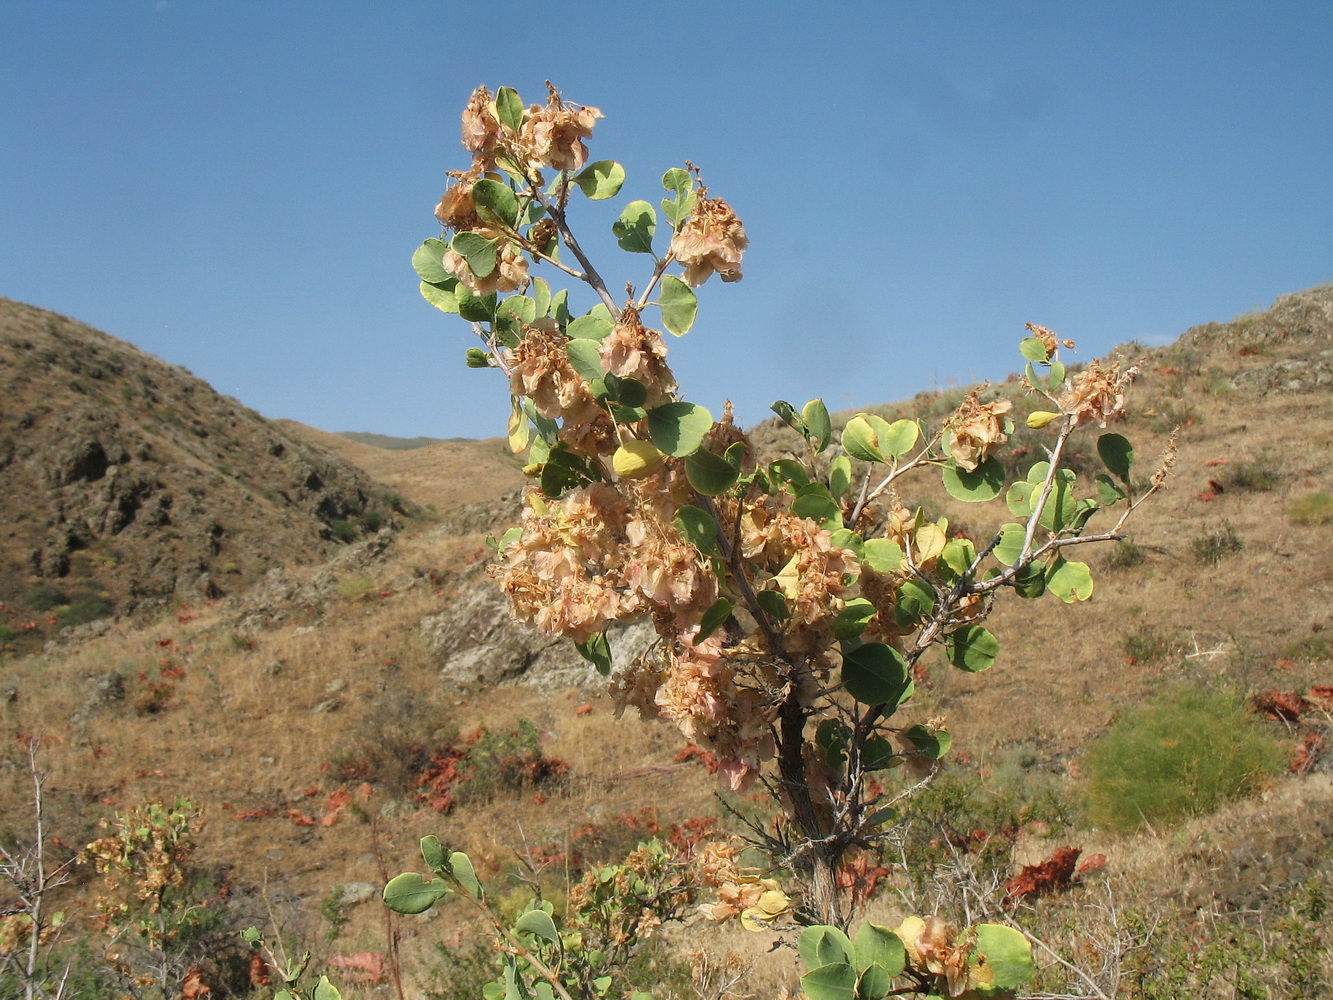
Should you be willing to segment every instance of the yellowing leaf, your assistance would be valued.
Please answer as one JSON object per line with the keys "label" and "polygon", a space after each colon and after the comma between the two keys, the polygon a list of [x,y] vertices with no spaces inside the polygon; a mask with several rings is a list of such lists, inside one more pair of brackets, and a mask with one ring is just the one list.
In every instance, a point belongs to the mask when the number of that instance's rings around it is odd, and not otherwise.
{"label": "yellowing leaf", "polygon": [[780,592],[789,600],[795,600],[799,593],[799,554],[793,556],[783,568],[773,579],[778,585]]}
{"label": "yellowing leaf", "polygon": [[1060,414],[1055,412],[1038,410],[1031,412],[1026,419],[1027,427],[1034,429],[1040,429],[1046,426],[1053,421],[1060,418]]}
{"label": "yellowing leaf", "polygon": [[939,524],[927,522],[921,525],[916,532],[915,539],[916,558],[918,565],[926,563],[938,556],[943,550],[947,542],[947,536]]}
{"label": "yellowing leaf", "polygon": [[530,437],[530,428],[518,397],[514,396],[512,400],[512,410],[508,425],[508,443],[512,452],[516,454],[521,452],[527,447]]}
{"label": "yellowing leaf", "polygon": [[613,469],[617,476],[628,479],[644,478],[661,469],[666,460],[666,455],[648,441],[632,440],[617,448],[612,458]]}

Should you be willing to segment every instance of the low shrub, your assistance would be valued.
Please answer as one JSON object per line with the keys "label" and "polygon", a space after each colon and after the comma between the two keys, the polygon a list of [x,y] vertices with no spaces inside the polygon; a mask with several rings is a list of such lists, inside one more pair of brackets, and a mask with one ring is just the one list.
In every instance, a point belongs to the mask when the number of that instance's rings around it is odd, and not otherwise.
{"label": "low shrub", "polygon": [[1208,530],[1193,540],[1192,549],[1196,559],[1207,565],[1217,565],[1225,558],[1242,550],[1244,544],[1230,521],[1226,520],[1220,525]]}
{"label": "low shrub", "polygon": [[115,603],[107,597],[97,594],[83,594],[78,596],[66,607],[56,613],[61,627],[71,627],[110,617],[115,612]]}
{"label": "low shrub", "polygon": [[339,541],[348,544],[356,540],[358,533],[356,525],[349,520],[336,519],[329,522],[328,527],[334,538]]}
{"label": "low shrub", "polygon": [[1122,647],[1126,655],[1136,662],[1149,663],[1166,659],[1183,653],[1187,647],[1185,635],[1178,630],[1168,630],[1147,626],[1132,634],[1125,637],[1122,641]]}
{"label": "low shrub", "polygon": [[1123,571],[1140,565],[1146,560],[1146,556],[1141,547],[1127,537],[1117,542],[1106,561],[1107,568],[1116,571]]}
{"label": "low shrub", "polygon": [[1210,812],[1225,801],[1251,792],[1286,765],[1285,751],[1234,693],[1178,685],[1118,719],[1103,736],[1092,743],[1083,759],[1087,817],[1094,825],[1127,831],[1145,823],[1156,825]]}

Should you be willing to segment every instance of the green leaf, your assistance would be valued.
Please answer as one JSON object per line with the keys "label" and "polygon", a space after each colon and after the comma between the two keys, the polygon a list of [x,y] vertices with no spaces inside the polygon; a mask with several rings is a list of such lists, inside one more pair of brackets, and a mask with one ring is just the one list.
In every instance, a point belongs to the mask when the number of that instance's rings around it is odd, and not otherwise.
{"label": "green leaf", "polygon": [[971,568],[976,556],[975,548],[970,540],[962,538],[948,539],[937,560],[950,570],[954,580],[961,577]]}
{"label": "green leaf", "polygon": [[420,291],[424,299],[434,307],[446,313],[456,314],[460,312],[459,301],[455,289],[458,285],[457,279],[451,276],[451,283],[432,284],[424,281],[420,282]]}
{"label": "green leaf", "polygon": [[841,498],[851,486],[852,470],[850,459],[844,454],[834,458],[830,465],[829,476],[829,488],[832,495]]}
{"label": "green leaf", "polygon": [[842,963],[835,963],[815,968],[800,978],[800,984],[803,994],[811,1000],[856,1000],[857,973],[851,965]]}
{"label": "green leaf", "polygon": [[454,251],[465,258],[469,267],[477,278],[485,278],[494,271],[497,263],[497,240],[488,239],[474,232],[459,232],[453,239],[451,246]]}
{"label": "green leaf", "polygon": [[800,489],[791,509],[796,516],[811,519],[830,531],[843,527],[842,511],[839,505],[831,496],[827,487],[820,483],[811,483]]}
{"label": "green leaf", "polygon": [[855,964],[858,969],[863,971],[873,965],[879,966],[891,977],[900,975],[905,967],[906,956],[902,941],[894,931],[889,928],[866,921],[859,928],[853,940],[855,952]]}
{"label": "green leaf", "polygon": [[587,339],[570,339],[565,346],[566,352],[572,366],[579,376],[589,383],[604,376],[601,364],[600,345],[598,341]]}
{"label": "green leaf", "polygon": [[1050,371],[1048,379],[1048,384],[1050,389],[1053,393],[1061,390],[1066,376],[1066,367],[1057,359],[1050,360]]}
{"label": "green leaf", "polygon": [[888,740],[881,736],[877,735],[867,738],[863,746],[861,757],[861,766],[864,771],[886,770],[901,765],[901,757]]}
{"label": "green leaf", "polygon": [[801,463],[791,459],[777,459],[769,465],[769,478],[776,483],[784,483],[789,485],[793,488],[793,492],[799,492],[801,488],[810,484],[809,476],[805,468]]}
{"label": "green leaf", "polygon": [[844,687],[858,702],[869,705],[887,705],[896,707],[908,683],[905,662],[900,653],[884,643],[875,642],[864,644],[844,655],[841,676]]}
{"label": "green leaf", "polygon": [[535,276],[532,280],[531,293],[533,298],[536,316],[543,317],[549,314],[552,298],[550,286],[545,280]]}
{"label": "green leaf", "polygon": [[671,275],[662,275],[658,304],[662,312],[663,324],[669,332],[676,336],[683,336],[692,326],[697,316],[697,295],[685,282]]}
{"label": "green leaf", "polygon": [[1036,363],[1046,363],[1048,359],[1046,346],[1041,339],[1034,337],[1027,337],[1020,341],[1019,352],[1028,361]]}
{"label": "green leaf", "polygon": [[1069,604],[1087,600],[1092,596],[1094,586],[1089,567],[1085,563],[1067,560],[1058,556],[1046,575],[1046,587],[1063,602]]}
{"label": "green leaf", "polygon": [[732,613],[733,607],[730,601],[725,598],[718,598],[704,613],[700,620],[699,628],[694,640],[696,644],[711,635],[728,620]]}
{"label": "green leaf", "polygon": [[970,472],[957,466],[953,461],[946,463],[942,470],[943,485],[953,498],[966,502],[986,502],[998,496],[1004,487],[1005,471],[1003,464],[1000,460],[992,456],[979,464],[975,470]]}
{"label": "green leaf", "polygon": [[523,103],[516,91],[508,87],[501,87],[498,91],[496,97],[496,110],[500,123],[510,132],[516,135],[521,127],[524,111]]}
{"label": "green leaf", "polygon": [[1047,568],[1042,562],[1033,562],[1020,569],[1014,576],[1014,589],[1019,596],[1025,599],[1033,599],[1041,597],[1045,593]]}
{"label": "green leaf", "polygon": [[697,450],[714,422],[708,410],[700,405],[686,402],[672,402],[648,410],[648,423],[650,436],[654,444],[663,452],[674,457],[684,457]]}
{"label": "green leaf", "polygon": [[664,214],[674,229],[678,228],[691,214],[697,202],[697,196],[693,188],[693,180],[688,172],[679,168],[671,168],[663,175],[662,182],[664,189],[669,193],[669,197],[663,199],[661,203]]}
{"label": "green leaf", "polygon": [[526,325],[531,324],[537,317],[536,304],[534,300],[525,295],[517,294],[499,301],[497,308],[503,313],[507,313],[520,323]]}
{"label": "green leaf", "polygon": [[888,426],[887,431],[880,432],[879,444],[885,454],[895,459],[900,458],[914,448],[919,438],[920,432],[918,424],[914,420],[902,419],[894,422]]}
{"label": "green leaf", "polygon": [[588,314],[574,319],[567,324],[566,333],[571,339],[581,339],[599,341],[605,338],[613,330],[613,324],[599,315]]}
{"label": "green leaf", "polygon": [[919,755],[931,759],[940,760],[948,751],[951,746],[951,737],[947,730],[938,729],[933,732],[922,725],[915,725],[905,731],[902,735],[910,741],[917,750]]}
{"label": "green leaf", "polygon": [[889,425],[881,418],[862,413],[852,418],[844,427],[841,438],[842,448],[852,457],[866,462],[884,463],[886,458],[880,444],[879,430],[881,429],[887,434]]}
{"label": "green leaf", "polygon": [[534,909],[522,914],[514,925],[515,932],[533,934],[551,943],[558,943],[559,937],[555,924],[551,916],[542,909]]}
{"label": "green leaf", "polygon": [[449,857],[449,864],[453,874],[463,889],[475,898],[480,899],[483,895],[481,886],[469,857],[463,852],[452,852]]}
{"label": "green leaf", "polygon": [[1031,513],[1035,495],[1039,492],[1036,484],[1024,480],[1016,482],[1012,485],[1006,495],[1006,503],[1011,514],[1019,518],[1027,518]]}
{"label": "green leaf", "polygon": [[832,624],[832,630],[835,638],[841,640],[858,637],[863,634],[869,622],[876,615],[876,609],[870,601],[858,597],[846,601],[844,608],[835,618]]}
{"label": "green leaf", "polygon": [[446,855],[437,837],[431,835],[421,839],[420,848],[426,864],[433,870],[441,868],[445,865]]}
{"label": "green leaf", "polygon": [[1002,525],[999,531],[1000,540],[992,551],[995,558],[1004,565],[1011,565],[1021,556],[1025,535],[1025,529],[1023,525],[1011,522]]}
{"label": "green leaf", "polygon": [[897,601],[895,607],[895,618],[898,625],[905,628],[912,627],[919,621],[932,613],[935,601],[933,592],[921,581],[914,578],[906,581],[897,591]]}
{"label": "green leaf", "polygon": [[768,617],[778,622],[785,621],[790,615],[786,599],[781,593],[771,590],[765,590],[755,593],[755,600]]}
{"label": "green leaf", "polygon": [[861,972],[858,978],[856,986],[856,1000],[882,1000],[887,994],[892,985],[891,978],[888,972],[880,965],[872,964]]}
{"label": "green leaf", "polygon": [[817,398],[807,402],[802,412],[803,420],[809,430],[809,434],[812,439],[812,445],[816,453],[823,451],[828,445],[831,437],[832,429],[831,420],[827,409],[822,399]]}
{"label": "green leaf", "polygon": [[568,306],[568,289],[561,289],[552,296],[549,313],[556,321],[562,330],[566,330],[571,321],[571,315]]}
{"label": "green leaf", "polygon": [[845,964],[851,967],[855,960],[855,952],[851,941],[844,932],[830,925],[813,925],[804,929],[798,937],[797,943],[798,953],[807,967],[814,969],[831,964]]}
{"label": "green leaf", "polygon": [[890,539],[876,538],[865,541],[863,561],[868,568],[879,574],[889,574],[901,569],[905,562],[904,552],[898,543]]}
{"label": "green leaf", "polygon": [[712,516],[702,509],[691,505],[684,505],[677,510],[673,523],[682,536],[701,552],[710,555],[718,555],[717,525]]}
{"label": "green leaf", "polygon": [[986,963],[991,969],[995,977],[986,992],[992,995],[1015,991],[1028,982],[1035,970],[1030,943],[1020,931],[1007,926],[995,924],[980,924],[975,927],[976,941],[973,962],[978,961],[984,955]]}
{"label": "green leaf", "polygon": [[685,466],[687,479],[692,487],[701,494],[708,496],[718,496],[728,491],[738,480],[738,470],[723,458],[704,448],[700,448],[687,456]]}
{"label": "green leaf", "polygon": [[[1058,469],[1040,516],[1039,523],[1052,532],[1057,532],[1070,525],[1079,512],[1079,505],[1073,491],[1076,475],[1069,469]],[[1034,503],[1040,500],[1040,488],[1035,491]]]}
{"label": "green leaf", "polygon": [[502,224],[511,229],[516,225],[519,214],[518,200],[508,185],[492,179],[484,177],[476,180],[472,188],[472,196],[480,218],[484,221]]}
{"label": "green leaf", "polygon": [[647,388],[643,383],[632,377],[619,377],[613,374],[606,374],[603,378],[611,399],[623,406],[636,409],[641,407],[647,398]]}
{"label": "green leaf", "polygon": [[774,412],[790,427],[803,435],[808,435],[809,429],[801,418],[792,404],[785,400],[777,400],[771,404],[770,409]]}
{"label": "green leaf", "polygon": [[625,171],[619,163],[611,160],[604,160],[590,163],[579,173],[572,178],[585,196],[592,200],[606,200],[618,194],[625,180]]}
{"label": "green leaf", "polygon": [[455,278],[443,266],[443,255],[449,248],[445,242],[439,239],[432,238],[426,240],[413,254],[412,263],[421,281],[431,284],[439,284]]}
{"label": "green leaf", "polygon": [[383,891],[383,900],[386,906],[395,912],[408,915],[418,914],[430,909],[438,899],[450,892],[450,888],[445,882],[434,879],[428,881],[416,872],[408,872],[397,876],[388,883]]}
{"label": "green leaf", "polygon": [[1098,455],[1109,470],[1128,485],[1134,455],[1132,445],[1124,436],[1114,433],[1107,433],[1099,436],[1097,443]]}
{"label": "green leaf", "polygon": [[948,634],[945,639],[945,654],[950,663],[958,669],[975,673],[989,668],[997,657],[999,650],[999,643],[991,633],[979,625],[966,625]]}
{"label": "green leaf", "polygon": [[339,991],[330,981],[326,975],[322,975],[312,991],[312,1000],[341,1000],[341,995]]}
{"label": "green leaf", "polygon": [[832,545],[842,548],[850,549],[856,556],[860,560],[864,559],[865,551],[865,541],[857,532],[846,528],[841,528],[833,531],[830,541]]}
{"label": "green leaf", "polygon": [[611,227],[620,247],[628,252],[652,254],[652,243],[656,222],[656,215],[651,205],[644,201],[633,201],[623,209],[619,218]]}
{"label": "green leaf", "polygon": [[593,664],[601,676],[609,676],[613,665],[610,647],[604,633],[599,633],[590,637],[585,643],[575,643],[575,647],[583,659]]}
{"label": "green leaf", "polygon": [[1099,473],[1094,477],[1094,481],[1098,488],[1099,499],[1102,505],[1108,507],[1126,498],[1127,494],[1112,478],[1104,473]]}

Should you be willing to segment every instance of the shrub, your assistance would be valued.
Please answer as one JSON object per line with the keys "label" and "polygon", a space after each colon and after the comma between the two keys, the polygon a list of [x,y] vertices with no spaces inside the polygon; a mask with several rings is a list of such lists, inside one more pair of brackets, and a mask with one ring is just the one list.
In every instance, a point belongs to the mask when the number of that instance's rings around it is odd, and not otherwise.
{"label": "shrub", "polygon": [[115,603],[105,596],[96,594],[82,594],[75,598],[69,606],[59,611],[57,615],[61,627],[72,627],[109,617],[115,610]]}
{"label": "shrub", "polygon": [[378,511],[370,510],[361,515],[359,520],[362,530],[367,534],[374,534],[380,530],[385,524],[385,518],[383,514]]}
{"label": "shrub", "polygon": [[1284,647],[1283,656],[1289,660],[1307,662],[1315,662],[1333,660],[1333,640],[1321,635],[1311,635],[1301,639],[1290,642]]}
{"label": "shrub", "polygon": [[1127,656],[1138,662],[1146,663],[1158,661],[1183,652],[1186,647],[1185,636],[1177,630],[1164,630],[1151,626],[1147,626],[1122,640],[1122,647]]}
{"label": "shrub", "polygon": [[329,522],[329,529],[335,539],[346,544],[353,542],[357,538],[358,532],[355,524],[350,521],[341,519],[336,519]]}
{"label": "shrub", "polygon": [[1107,568],[1114,570],[1126,570],[1138,566],[1146,560],[1146,556],[1141,548],[1129,538],[1119,540],[1107,559]]}
{"label": "shrub", "polygon": [[67,593],[49,584],[37,584],[29,590],[26,600],[28,605],[33,611],[40,612],[50,611],[69,603],[70,599]]}
{"label": "shrub", "polygon": [[1220,525],[1207,531],[1193,540],[1192,545],[1193,553],[1198,561],[1211,566],[1219,563],[1226,557],[1243,550],[1244,544],[1230,521],[1226,520]]}
{"label": "shrub", "polygon": [[1275,488],[1281,476],[1280,464],[1271,456],[1261,455],[1253,459],[1231,464],[1220,477],[1224,485],[1237,489],[1259,492],[1269,492]]}
{"label": "shrub", "polygon": [[1146,822],[1154,826],[1209,812],[1227,800],[1251,792],[1285,765],[1285,752],[1234,693],[1181,685],[1165,692],[1147,704],[1122,716],[1091,746],[1083,759],[1088,819],[1096,825],[1121,830],[1133,829]]}
{"label": "shrub", "polygon": [[1318,526],[1333,523],[1333,496],[1325,492],[1317,492],[1293,498],[1288,507],[1288,516],[1293,523],[1301,525]]}
{"label": "shrub", "polygon": [[363,575],[354,575],[339,580],[335,586],[335,591],[343,598],[349,600],[358,600],[370,592],[373,586],[373,582],[369,576]]}

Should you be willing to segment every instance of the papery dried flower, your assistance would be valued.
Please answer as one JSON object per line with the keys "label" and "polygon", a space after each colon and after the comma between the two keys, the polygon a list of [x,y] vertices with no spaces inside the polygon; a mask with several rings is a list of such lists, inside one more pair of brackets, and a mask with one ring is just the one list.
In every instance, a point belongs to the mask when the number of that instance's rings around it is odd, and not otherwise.
{"label": "papery dried flower", "polygon": [[685,268],[683,280],[691,286],[700,286],[714,273],[718,273],[724,282],[733,282],[742,279],[741,257],[749,242],[742,225],[732,209],[723,199],[700,198],[689,219],[677,230],[670,243],[670,252]]}
{"label": "papery dried flower", "polygon": [[486,86],[480,86],[473,92],[462,114],[462,146],[473,154],[476,162],[483,169],[489,169],[494,163],[500,125],[495,113],[493,98]]}
{"label": "papery dried flower", "polygon": [[1090,422],[1097,422],[1100,427],[1105,427],[1108,422],[1123,416],[1125,405],[1125,390],[1139,370],[1137,365],[1121,373],[1118,364],[1105,369],[1095,358],[1088,367],[1072,377],[1069,390],[1060,397],[1061,410],[1072,416],[1072,426],[1077,427]]}
{"label": "papery dried flower", "polygon": [[952,431],[950,453],[957,466],[968,471],[974,471],[992,452],[1007,440],[1004,415],[1012,409],[1012,400],[1002,398],[986,404],[979,404],[977,391],[966,397],[950,419],[948,424]]}
{"label": "papery dried flower", "polygon": [[603,117],[598,109],[571,104],[562,101],[556,89],[548,83],[549,96],[547,106],[531,105],[520,130],[516,146],[536,168],[548,167],[557,171],[578,170],[584,166],[588,153],[584,140],[589,138],[596,120]]}
{"label": "papery dried flower", "polygon": [[[528,282],[528,261],[509,240],[499,239],[495,268],[484,277],[476,275],[466,257],[451,249],[446,251],[443,258],[443,267],[454,274],[474,295],[484,296],[499,292],[516,291]],[[483,236],[493,239],[499,238],[499,234],[489,230],[473,230]]]}
{"label": "papery dried flower", "polygon": [[601,411],[594,401],[587,384],[574,369],[565,350],[566,339],[553,319],[541,318],[525,329],[525,335],[516,347],[506,352],[506,361],[510,374],[510,392],[530,398],[539,413],[548,419],[562,419],[576,424],[594,420]]}
{"label": "papery dried flower", "polygon": [[472,194],[473,186],[480,176],[480,170],[476,169],[467,172],[451,171],[447,175],[453,179],[451,186],[447,188],[435,210],[436,219],[445,227],[459,231],[473,230],[482,224],[477,214]]}
{"label": "papery dried flower", "polygon": [[676,387],[674,376],[665,360],[667,349],[660,332],[644,327],[637,309],[627,304],[611,333],[601,341],[600,356],[604,370],[621,378],[634,378],[644,385],[648,394],[644,406],[651,408],[669,402]]}

